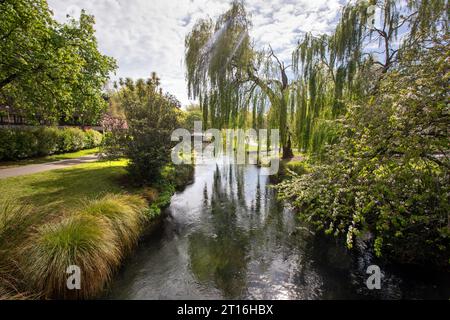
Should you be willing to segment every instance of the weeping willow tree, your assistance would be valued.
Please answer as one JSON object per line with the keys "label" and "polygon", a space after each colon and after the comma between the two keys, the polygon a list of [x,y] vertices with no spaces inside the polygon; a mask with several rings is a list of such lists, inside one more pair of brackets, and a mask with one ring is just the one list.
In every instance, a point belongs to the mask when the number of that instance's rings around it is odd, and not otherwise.
{"label": "weeping willow tree", "polygon": [[293,96],[294,104],[291,123],[295,124],[296,143],[300,149],[319,154],[327,144],[333,143],[338,137],[339,132],[334,124],[336,119],[345,114],[346,110],[345,105],[350,102],[358,102],[369,93],[376,91],[380,81],[388,71],[395,67],[401,51],[427,41],[429,37],[438,32],[447,32],[448,4],[446,0],[398,1],[388,0],[380,1],[372,0],[353,2],[344,7],[337,26],[332,34],[315,36],[311,34],[306,34],[293,54],[293,66],[299,83]]}
{"label": "weeping willow tree", "polygon": [[276,56],[271,48],[263,50],[255,50],[249,35],[251,23],[242,1],[233,1],[230,9],[219,17],[215,22],[210,19],[202,19],[198,21],[186,38],[186,58],[188,87],[190,97],[200,100],[205,125],[213,128],[248,127],[259,128],[266,124],[269,128],[280,128],[280,142],[283,149],[283,158],[292,157],[291,138],[291,131],[289,127],[288,116],[290,94],[296,83],[289,83],[286,71],[288,67]]}

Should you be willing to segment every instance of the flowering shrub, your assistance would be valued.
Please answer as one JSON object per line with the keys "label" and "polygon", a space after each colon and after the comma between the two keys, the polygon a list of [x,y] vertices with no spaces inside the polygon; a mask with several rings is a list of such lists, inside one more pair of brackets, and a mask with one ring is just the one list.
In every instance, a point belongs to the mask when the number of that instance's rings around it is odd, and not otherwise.
{"label": "flowering shrub", "polygon": [[448,129],[449,119],[448,105],[449,53],[447,46],[438,41],[425,50],[413,49],[403,52],[400,65],[381,81],[377,94],[369,96],[364,106],[349,106],[349,111],[342,123],[342,132],[346,132],[338,144],[332,146],[322,161],[316,160],[310,173],[298,175],[278,186],[282,196],[290,200],[299,209],[301,218],[328,234],[338,236],[352,249],[356,238],[372,239],[373,250],[378,256],[387,255],[394,259],[408,263],[432,263],[436,265],[448,265],[450,261],[450,206]]}

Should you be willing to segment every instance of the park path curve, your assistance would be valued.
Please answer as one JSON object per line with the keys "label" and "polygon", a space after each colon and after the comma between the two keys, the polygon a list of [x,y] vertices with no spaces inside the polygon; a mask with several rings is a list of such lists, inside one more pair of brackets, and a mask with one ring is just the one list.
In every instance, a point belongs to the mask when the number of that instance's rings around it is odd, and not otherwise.
{"label": "park path curve", "polygon": [[39,164],[35,164],[22,166],[3,169],[0,169],[0,179],[21,176],[43,172],[70,167],[76,165],[86,163],[94,162],[99,159],[99,155],[90,155],[77,158],[57,161]]}

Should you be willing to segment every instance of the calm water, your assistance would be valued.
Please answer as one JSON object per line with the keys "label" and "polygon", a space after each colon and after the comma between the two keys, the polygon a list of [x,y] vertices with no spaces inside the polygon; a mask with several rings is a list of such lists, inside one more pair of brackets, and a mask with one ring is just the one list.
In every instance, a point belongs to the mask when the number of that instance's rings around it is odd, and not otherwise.
{"label": "calm water", "polygon": [[365,284],[367,277],[365,271],[369,265],[376,262],[370,254],[350,254],[332,240],[321,239],[312,235],[295,217],[292,211],[276,200],[276,193],[269,185],[268,177],[261,174],[263,169],[252,166],[240,166],[217,164],[197,166],[194,183],[174,196],[165,218],[158,230],[143,242],[132,257],[128,260],[110,288],[107,298],[112,299],[299,299],[412,298],[450,298],[450,280],[448,274],[382,266],[383,274],[381,290],[369,291]]}

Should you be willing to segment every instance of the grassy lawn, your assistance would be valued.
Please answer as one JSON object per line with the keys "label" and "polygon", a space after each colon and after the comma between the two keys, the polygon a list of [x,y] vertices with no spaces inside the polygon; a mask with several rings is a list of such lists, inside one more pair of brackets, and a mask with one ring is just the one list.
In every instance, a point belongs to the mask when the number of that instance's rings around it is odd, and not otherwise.
{"label": "grassy lawn", "polygon": [[0,180],[0,201],[12,200],[20,204],[29,204],[35,207],[38,207],[46,211],[63,210],[79,207],[82,200],[96,198],[107,193],[111,193],[115,194],[123,192],[125,188],[122,183],[126,172],[125,168],[127,161],[124,160],[120,161],[107,161],[83,164],[64,169],[51,171],[25,176],[4,179]]}
{"label": "grassy lawn", "polygon": [[2,169],[21,166],[35,164],[39,164],[57,161],[62,160],[75,159],[81,157],[95,154],[99,153],[99,148],[94,148],[92,149],[82,150],[77,152],[69,153],[54,155],[38,158],[27,159],[16,161],[0,162],[0,169]]}
{"label": "grassy lawn", "polygon": [[[14,297],[31,298],[92,298],[100,294],[119,267],[122,261],[135,247],[141,234],[152,220],[159,216],[162,208],[170,203],[171,196],[179,186],[186,185],[193,173],[191,167],[185,166],[176,167],[169,165],[163,168],[161,181],[155,182],[153,187],[140,188],[130,186],[126,169],[128,160],[102,161],[77,165],[73,167],[30,175],[0,180],[0,300]],[[81,267],[84,277],[89,284],[79,291],[68,291],[66,287],[66,267],[74,264]],[[17,262],[24,266],[25,273],[14,267]]]}

